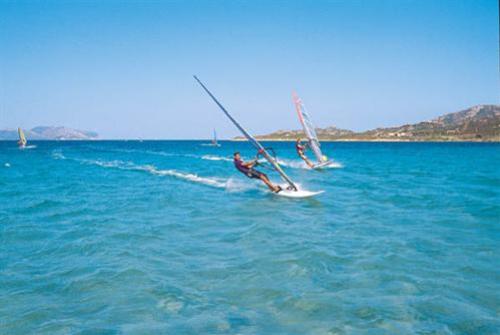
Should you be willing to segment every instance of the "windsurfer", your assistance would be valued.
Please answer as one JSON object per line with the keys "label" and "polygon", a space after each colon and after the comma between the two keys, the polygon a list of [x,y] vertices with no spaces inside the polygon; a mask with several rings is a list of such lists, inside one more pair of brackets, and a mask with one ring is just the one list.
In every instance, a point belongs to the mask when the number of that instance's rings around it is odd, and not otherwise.
{"label": "windsurfer", "polygon": [[306,147],[307,146],[302,144],[301,138],[298,138],[295,145],[297,153],[302,160],[311,168],[314,168],[314,164],[307,158],[305,154]]}
{"label": "windsurfer", "polygon": [[17,143],[19,148],[21,148],[21,149],[26,147],[26,143],[27,143],[25,136],[21,128],[18,128],[19,140]]}
{"label": "windsurfer", "polygon": [[241,157],[239,152],[234,152],[234,164],[237,169],[249,178],[258,179],[262,181],[268,186],[270,190],[276,193],[280,192],[283,189],[278,185],[274,185],[269,179],[267,175],[261,172],[253,169],[257,162],[256,160],[247,162],[242,161]]}

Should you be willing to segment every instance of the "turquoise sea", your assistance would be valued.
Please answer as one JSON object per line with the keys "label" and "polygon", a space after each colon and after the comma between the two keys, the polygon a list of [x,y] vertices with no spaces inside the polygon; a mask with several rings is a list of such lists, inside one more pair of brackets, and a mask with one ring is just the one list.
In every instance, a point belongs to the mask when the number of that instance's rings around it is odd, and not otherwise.
{"label": "turquoise sea", "polygon": [[[246,142],[222,142],[222,148],[202,146],[203,141],[96,141],[92,142],[31,142],[37,147],[19,151],[13,142],[0,142],[0,334],[500,334],[500,144],[472,143],[324,143],[323,150],[337,163],[334,168],[319,172],[306,169],[295,155],[292,143],[265,143],[273,147],[290,176],[308,190],[325,190],[320,196],[308,199],[289,199],[270,194],[265,187],[236,172],[229,158],[238,149],[247,160],[256,154]],[[274,181],[277,175],[264,168]]]}

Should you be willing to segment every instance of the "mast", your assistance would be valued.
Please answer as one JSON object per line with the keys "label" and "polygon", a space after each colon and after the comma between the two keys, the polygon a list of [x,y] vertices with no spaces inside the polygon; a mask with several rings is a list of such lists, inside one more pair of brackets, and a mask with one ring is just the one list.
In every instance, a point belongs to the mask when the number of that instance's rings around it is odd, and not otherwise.
{"label": "mast", "polygon": [[294,183],[286,174],[279,165],[273,157],[267,152],[263,146],[242,127],[229,113],[215,97],[195,75],[194,78],[218,106],[224,113],[240,131],[247,139],[258,151],[273,167],[280,175],[284,181],[288,183],[291,188],[296,191],[298,190],[297,186]]}

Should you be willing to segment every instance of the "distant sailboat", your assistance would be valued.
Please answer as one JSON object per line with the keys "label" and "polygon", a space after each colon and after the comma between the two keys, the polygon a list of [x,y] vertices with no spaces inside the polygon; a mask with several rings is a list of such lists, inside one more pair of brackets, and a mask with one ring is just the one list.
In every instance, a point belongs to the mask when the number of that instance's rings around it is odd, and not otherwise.
{"label": "distant sailboat", "polygon": [[213,133],[213,138],[211,142],[212,143],[207,143],[201,145],[207,146],[218,147],[222,146],[218,143],[217,138],[216,130],[214,128]]}
{"label": "distant sailboat", "polygon": [[18,144],[19,148],[21,148],[21,149],[26,147],[27,141],[25,136],[24,133],[21,128],[18,128],[19,139]]}
{"label": "distant sailboat", "polygon": [[212,145],[218,147],[220,147],[220,145],[217,140],[217,136],[215,128],[213,131],[213,136],[214,136],[212,141]]}

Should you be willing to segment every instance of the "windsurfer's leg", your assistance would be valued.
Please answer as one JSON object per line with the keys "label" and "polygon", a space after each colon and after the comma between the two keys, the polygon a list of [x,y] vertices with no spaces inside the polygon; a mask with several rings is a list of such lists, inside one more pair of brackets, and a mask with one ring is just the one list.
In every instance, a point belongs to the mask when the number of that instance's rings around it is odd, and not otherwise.
{"label": "windsurfer's leg", "polygon": [[280,187],[275,185],[271,183],[267,176],[265,174],[261,174],[260,179],[267,185],[270,190],[274,192],[278,192],[280,191]]}
{"label": "windsurfer's leg", "polygon": [[310,160],[309,162],[309,159],[303,154],[301,155],[299,155],[304,162],[311,168],[315,167],[314,166]]}

